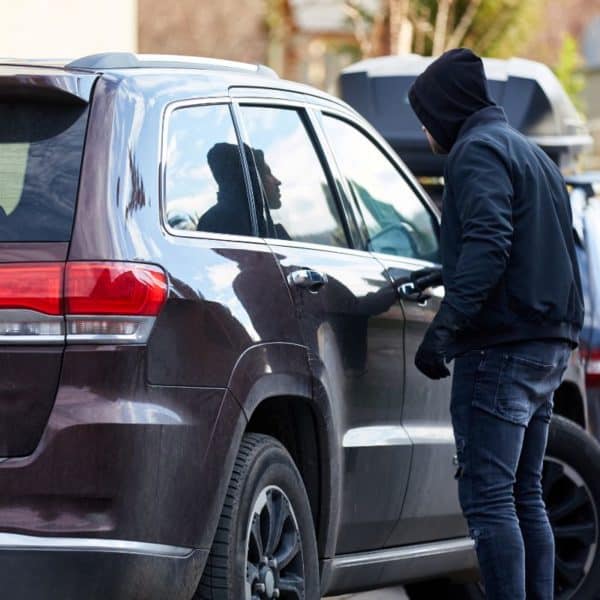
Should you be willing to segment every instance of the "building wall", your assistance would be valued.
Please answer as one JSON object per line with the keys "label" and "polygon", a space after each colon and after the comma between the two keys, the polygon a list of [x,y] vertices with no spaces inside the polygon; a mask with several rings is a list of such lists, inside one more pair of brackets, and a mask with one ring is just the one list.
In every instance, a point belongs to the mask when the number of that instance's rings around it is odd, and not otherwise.
{"label": "building wall", "polygon": [[264,0],[172,0],[168,2],[159,2],[155,0],[139,0],[139,51],[149,53],[163,53],[210,57],[264,63],[267,58],[268,36],[266,24],[268,2]]}
{"label": "building wall", "polygon": [[135,51],[137,47],[137,0],[5,0],[2,4],[0,20],[0,56],[7,57],[36,58],[69,58],[106,51]]}

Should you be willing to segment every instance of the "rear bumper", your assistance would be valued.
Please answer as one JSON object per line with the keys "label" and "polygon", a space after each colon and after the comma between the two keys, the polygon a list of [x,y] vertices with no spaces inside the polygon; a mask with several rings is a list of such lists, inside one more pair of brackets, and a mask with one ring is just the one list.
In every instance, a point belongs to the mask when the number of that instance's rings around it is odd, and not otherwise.
{"label": "rear bumper", "polygon": [[39,537],[4,533],[0,533],[0,579],[2,583],[2,596],[16,600],[76,600],[87,599],[136,600],[189,600],[193,595],[209,551],[180,547],[116,540],[85,538]]}

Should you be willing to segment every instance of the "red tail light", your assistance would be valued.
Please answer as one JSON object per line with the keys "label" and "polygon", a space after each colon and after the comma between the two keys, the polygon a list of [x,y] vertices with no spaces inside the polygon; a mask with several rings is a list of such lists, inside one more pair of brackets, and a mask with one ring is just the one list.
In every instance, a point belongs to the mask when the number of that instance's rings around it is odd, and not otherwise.
{"label": "red tail light", "polygon": [[81,263],[73,262],[66,265],[65,294],[65,310],[68,315],[110,315],[155,316],[159,313],[166,299],[167,289],[166,274],[159,267],[134,263]]}
{"label": "red tail light", "polygon": [[66,342],[77,343],[143,343],[147,341],[156,317],[165,303],[168,289],[166,274],[157,266],[138,263],[118,262],[75,262],[71,263],[0,263],[0,344],[29,343],[62,343]]}
{"label": "red tail light", "polygon": [[9,264],[0,264],[0,309],[26,309],[52,315],[62,315],[62,296],[64,263],[11,263]]}
{"label": "red tail light", "polygon": [[600,387],[600,350],[581,350],[581,355],[585,365],[586,379],[586,385],[590,387]]}

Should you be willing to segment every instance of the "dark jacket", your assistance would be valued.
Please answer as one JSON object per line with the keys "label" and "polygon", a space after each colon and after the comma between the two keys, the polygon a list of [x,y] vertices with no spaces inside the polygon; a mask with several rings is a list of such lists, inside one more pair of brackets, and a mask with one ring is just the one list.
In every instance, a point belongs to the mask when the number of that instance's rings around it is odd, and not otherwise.
{"label": "dark jacket", "polygon": [[[460,69],[454,70],[447,63],[442,78],[450,77],[455,90],[468,89],[461,76],[469,82],[479,81],[478,90],[461,103],[450,107],[450,121],[445,121],[444,102],[422,93],[428,87],[425,80],[412,90],[411,102],[421,109],[415,110],[431,133],[449,152],[445,170],[445,189],[442,214],[441,243],[445,297],[434,323],[452,329],[453,335],[446,354],[451,357],[469,350],[507,342],[541,339],[562,339],[576,345],[583,320],[582,290],[575,252],[570,203],[564,181],[557,167],[540,148],[508,125],[503,110],[489,99],[480,60],[467,50],[454,51],[469,54],[467,68],[463,59]],[[464,109],[465,116],[457,129],[457,113]]]}

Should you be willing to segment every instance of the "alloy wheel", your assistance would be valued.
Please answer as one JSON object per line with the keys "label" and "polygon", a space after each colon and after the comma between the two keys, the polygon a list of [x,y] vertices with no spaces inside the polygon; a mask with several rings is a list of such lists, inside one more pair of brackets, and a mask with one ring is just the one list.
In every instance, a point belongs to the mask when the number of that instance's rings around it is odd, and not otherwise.
{"label": "alloy wheel", "polygon": [[293,507],[285,493],[277,486],[267,486],[258,496],[250,513],[246,547],[246,600],[305,600],[304,566],[301,535]]}
{"label": "alloy wheel", "polygon": [[556,549],[555,556],[555,598],[561,600],[572,598],[582,584],[592,565],[598,548],[599,520],[592,494],[582,478],[571,466],[556,458],[547,456],[544,461],[543,480],[543,494],[555,538]]}

